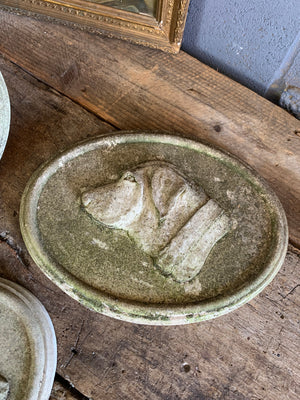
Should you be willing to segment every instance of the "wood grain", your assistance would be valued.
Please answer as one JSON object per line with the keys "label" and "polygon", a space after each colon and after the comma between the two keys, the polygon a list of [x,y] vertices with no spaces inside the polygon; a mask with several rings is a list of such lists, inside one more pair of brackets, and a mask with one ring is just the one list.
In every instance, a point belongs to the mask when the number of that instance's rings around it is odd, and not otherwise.
{"label": "wood grain", "polygon": [[51,395],[49,400],[88,400],[88,398],[79,393],[69,385],[62,384],[59,379],[55,379],[52,390]]}
{"label": "wood grain", "polygon": [[[57,372],[72,384],[84,395],[93,399],[152,400],[210,400],[214,399],[243,400],[298,400],[300,396],[298,350],[300,346],[299,323],[299,296],[300,254],[291,247],[283,267],[272,283],[256,298],[240,309],[220,318],[195,325],[172,327],[156,327],[135,325],[115,320],[89,311],[63,293],[41,273],[28,254],[21,238],[18,220],[18,212],[21,195],[27,180],[39,164],[77,140],[109,131],[113,128],[70,100],[35,79],[5,59],[0,59],[0,68],[7,82],[12,104],[12,125],[7,147],[0,165],[0,275],[24,285],[43,302],[53,321],[58,341],[58,359]],[[72,399],[73,394],[61,393],[67,399]]]}
{"label": "wood grain", "polygon": [[101,4],[101,1],[95,1],[87,3],[81,0],[73,0],[69,2],[64,0],[58,0],[55,2],[45,0],[41,1],[37,0],[1,0],[2,9],[20,14],[34,16],[40,20],[51,20],[56,23],[67,25],[74,28],[81,29],[102,35],[126,40],[175,54],[179,51],[181,45],[184,27],[188,9],[189,0],[157,0],[155,8],[155,15],[146,14],[141,12],[137,13]]}
{"label": "wood grain", "polygon": [[204,140],[230,152],[249,164],[265,178],[278,195],[287,213],[291,242],[300,247],[300,139],[296,132],[300,130],[300,122],[283,110],[249,90],[218,73],[182,52],[176,56],[145,48],[114,39],[103,38],[87,33],[50,23],[36,21],[27,17],[9,14],[3,10],[0,14],[0,52],[38,78],[119,129],[154,129],[175,132]]}

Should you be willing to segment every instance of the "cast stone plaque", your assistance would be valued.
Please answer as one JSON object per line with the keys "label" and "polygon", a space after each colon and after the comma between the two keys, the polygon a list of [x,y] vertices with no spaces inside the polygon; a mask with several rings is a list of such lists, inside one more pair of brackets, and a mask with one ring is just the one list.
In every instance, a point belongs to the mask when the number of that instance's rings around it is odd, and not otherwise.
{"label": "cast stone plaque", "polygon": [[229,155],[198,142],[179,137],[154,133],[124,133],[101,137],[86,141],[61,154],[41,167],[31,178],[23,195],[20,216],[22,233],[29,252],[40,268],[62,289],[89,308],[117,318],[139,323],[158,324],[174,324],[194,322],[215,317],[238,307],[253,297],[267,285],[281,266],[286,252],[288,235],[285,216],[279,201],[263,180],[248,167]]}
{"label": "cast stone plaque", "polygon": [[57,355],[56,354],[56,340],[53,326],[49,316],[44,308],[37,298],[21,286],[7,280],[0,278],[0,391],[0,400],[48,400],[50,395],[55,375]]}

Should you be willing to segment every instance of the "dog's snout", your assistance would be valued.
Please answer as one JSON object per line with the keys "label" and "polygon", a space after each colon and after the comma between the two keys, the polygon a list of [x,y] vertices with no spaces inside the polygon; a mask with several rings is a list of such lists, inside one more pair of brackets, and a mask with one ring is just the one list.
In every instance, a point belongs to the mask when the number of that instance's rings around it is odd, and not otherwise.
{"label": "dog's snout", "polygon": [[123,228],[132,223],[132,220],[140,213],[140,209],[142,206],[142,186],[136,182],[134,174],[129,172],[124,174],[120,180],[97,188],[93,190],[83,193],[81,197],[82,204],[87,212],[93,216],[97,220],[101,223],[112,227]]}

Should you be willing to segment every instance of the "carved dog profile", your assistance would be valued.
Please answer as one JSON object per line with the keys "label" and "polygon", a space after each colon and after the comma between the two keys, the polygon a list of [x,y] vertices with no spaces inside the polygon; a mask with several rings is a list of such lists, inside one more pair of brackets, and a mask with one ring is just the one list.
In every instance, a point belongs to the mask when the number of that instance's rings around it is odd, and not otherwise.
{"label": "carved dog profile", "polygon": [[125,172],[119,180],[83,193],[81,200],[85,209],[94,219],[108,227],[123,230],[129,235],[142,250],[153,258],[154,262],[165,275],[171,275],[175,281],[184,282],[191,280],[198,274],[213,246],[230,230],[230,221],[221,208],[214,200],[210,199],[202,189],[188,182],[176,169],[173,165],[163,162],[150,162],[138,166],[134,169]]}

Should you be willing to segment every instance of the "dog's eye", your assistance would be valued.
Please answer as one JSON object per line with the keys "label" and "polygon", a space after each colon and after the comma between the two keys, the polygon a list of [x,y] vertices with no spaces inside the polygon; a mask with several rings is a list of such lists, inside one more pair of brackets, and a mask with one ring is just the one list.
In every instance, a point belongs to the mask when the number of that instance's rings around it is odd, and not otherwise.
{"label": "dog's eye", "polygon": [[126,174],[125,174],[123,179],[127,181],[134,182],[136,182],[136,180],[134,176],[135,175],[133,175],[129,173],[128,173]]}

